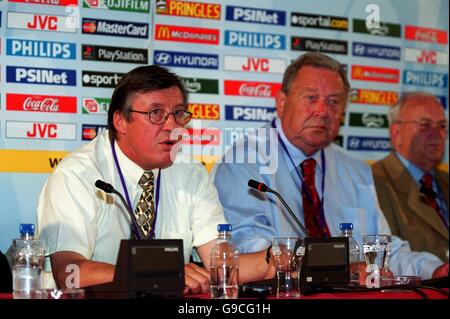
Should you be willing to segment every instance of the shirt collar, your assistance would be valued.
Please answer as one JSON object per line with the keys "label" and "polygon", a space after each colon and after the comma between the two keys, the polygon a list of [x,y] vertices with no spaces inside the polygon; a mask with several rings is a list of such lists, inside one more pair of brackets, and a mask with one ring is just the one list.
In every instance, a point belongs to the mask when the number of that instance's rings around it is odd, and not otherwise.
{"label": "shirt collar", "polygon": [[[426,172],[425,172],[420,168],[415,165],[401,155],[396,151],[395,150],[395,154],[399,159],[410,174],[415,182],[420,186],[420,181],[423,176]],[[434,175],[433,172],[430,172],[431,175]]]}
{"label": "shirt collar", "polygon": [[317,167],[321,172],[322,166],[320,152],[317,152],[311,156],[307,156],[298,148],[291,143],[286,136],[283,130],[280,118],[275,118],[275,125],[280,138],[285,145],[287,150],[289,153],[288,155],[280,144],[280,148],[281,147],[290,170],[291,171],[294,169],[291,164],[289,156],[293,159],[292,160],[297,167],[307,158],[311,158],[315,159]]}
{"label": "shirt collar", "polygon": [[[115,145],[118,160],[124,177],[128,187],[132,187],[132,189],[136,189],[136,187],[139,187],[138,183],[144,172],[144,170],[125,155],[120,148],[120,147],[116,140]],[[157,176],[157,168],[151,171]]]}

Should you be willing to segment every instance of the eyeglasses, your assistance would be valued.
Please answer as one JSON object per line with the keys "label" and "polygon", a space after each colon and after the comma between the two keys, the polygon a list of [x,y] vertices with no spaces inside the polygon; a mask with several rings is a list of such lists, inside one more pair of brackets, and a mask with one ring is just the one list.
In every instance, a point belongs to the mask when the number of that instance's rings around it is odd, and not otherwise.
{"label": "eyeglasses", "polygon": [[449,127],[449,122],[447,121],[441,121],[423,120],[420,120],[416,121],[396,121],[396,123],[415,123],[418,127],[420,131],[428,131],[433,128],[436,128],[447,133],[448,133]]}
{"label": "eyeglasses", "polygon": [[152,124],[159,125],[166,123],[170,115],[172,114],[176,123],[180,125],[185,125],[191,120],[193,113],[183,110],[177,110],[173,112],[167,112],[162,109],[155,109],[149,112],[139,111],[131,109],[128,111],[148,115],[148,119]]}

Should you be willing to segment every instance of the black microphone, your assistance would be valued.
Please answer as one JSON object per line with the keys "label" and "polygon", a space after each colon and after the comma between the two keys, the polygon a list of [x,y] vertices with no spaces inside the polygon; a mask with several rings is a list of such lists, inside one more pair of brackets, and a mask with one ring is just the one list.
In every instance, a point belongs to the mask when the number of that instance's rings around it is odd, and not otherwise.
{"label": "black microphone", "polygon": [[113,193],[117,195],[121,200],[131,218],[132,225],[135,229],[136,230],[139,237],[138,239],[142,239],[146,238],[142,231],[138,224],[135,216],[126,202],[124,198],[121,193],[116,190],[115,189],[112,185],[101,180],[97,180],[94,185],[101,190],[108,194]]}
{"label": "black microphone", "polygon": [[277,196],[277,197],[282,203],[298,226],[306,236],[307,238],[311,238],[310,237],[307,231],[302,224],[295,215],[287,204],[279,193],[270,188],[265,184],[261,182],[256,181],[252,179],[251,178],[248,182],[248,186],[257,190],[261,192],[267,192],[272,193]]}

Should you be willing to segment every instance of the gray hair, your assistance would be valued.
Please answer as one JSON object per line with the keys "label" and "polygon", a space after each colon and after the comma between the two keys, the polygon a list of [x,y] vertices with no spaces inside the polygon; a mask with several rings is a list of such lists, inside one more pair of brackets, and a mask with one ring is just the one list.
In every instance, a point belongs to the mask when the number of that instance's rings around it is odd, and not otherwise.
{"label": "gray hair", "polygon": [[437,99],[436,96],[427,92],[415,91],[413,92],[407,92],[403,93],[401,97],[396,104],[391,107],[387,115],[388,119],[389,125],[391,125],[399,120],[399,115],[400,117],[401,112],[404,108],[404,106],[409,99],[411,99],[419,97],[429,97]]}
{"label": "gray hair", "polygon": [[342,79],[344,83],[346,94],[348,96],[350,89],[350,85],[347,77],[347,73],[343,66],[336,60],[324,54],[317,52],[309,52],[302,55],[295,60],[289,65],[284,74],[283,79],[281,91],[287,94],[290,88],[295,77],[302,67],[306,66],[310,66],[316,68],[321,68],[330,70],[334,71],[338,73]]}

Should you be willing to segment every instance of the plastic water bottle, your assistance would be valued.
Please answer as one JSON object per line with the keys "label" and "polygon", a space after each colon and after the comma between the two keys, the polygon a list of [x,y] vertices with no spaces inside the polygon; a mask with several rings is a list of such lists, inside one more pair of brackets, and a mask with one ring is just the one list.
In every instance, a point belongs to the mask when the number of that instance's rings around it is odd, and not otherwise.
{"label": "plastic water bottle", "polygon": [[218,237],[215,244],[210,253],[210,286],[211,298],[216,299],[237,299],[239,290],[238,284],[239,280],[239,254],[237,249],[231,239],[232,226],[229,224],[219,224],[217,228],[218,230]]}
{"label": "plastic water bottle", "polygon": [[342,233],[342,237],[348,237],[349,241],[349,251],[350,273],[350,285],[359,285],[359,272],[360,254],[360,250],[359,246],[357,242],[354,238],[352,234],[353,228],[353,223],[340,223],[340,229]]}
{"label": "plastic water bottle", "polygon": [[42,273],[45,255],[44,250],[44,245],[43,241],[34,238],[35,230],[34,224],[20,224],[20,238],[13,240],[12,252],[13,262],[13,295],[14,299],[32,299],[41,298],[42,292]]}

